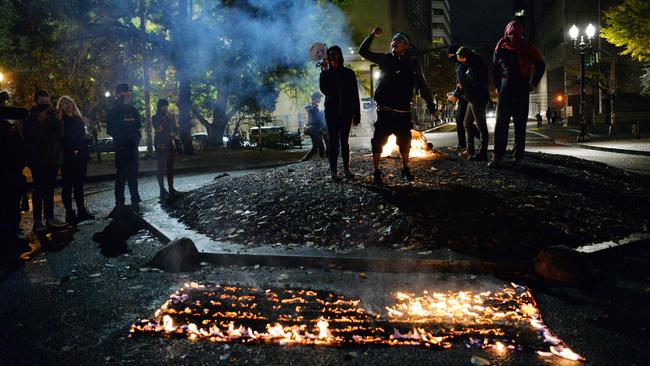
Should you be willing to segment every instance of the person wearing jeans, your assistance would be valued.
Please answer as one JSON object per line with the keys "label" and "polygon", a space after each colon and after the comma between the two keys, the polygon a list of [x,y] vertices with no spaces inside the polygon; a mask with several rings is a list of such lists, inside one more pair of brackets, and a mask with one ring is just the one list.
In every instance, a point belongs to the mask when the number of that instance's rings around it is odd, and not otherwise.
{"label": "person wearing jeans", "polygon": [[[32,173],[33,187],[32,201],[34,222],[33,227],[34,232],[44,231],[46,227],[52,229],[65,227],[64,223],[54,217],[54,194],[58,170],[63,161],[63,152],[61,143],[63,136],[63,126],[61,112],[51,108],[51,102],[49,93],[43,90],[39,90],[34,95],[35,106],[31,109],[28,117],[23,126],[23,132],[28,151],[28,165]],[[42,223],[45,218],[45,225]]]}
{"label": "person wearing jeans", "polygon": [[[496,113],[496,122],[494,136],[494,156],[488,167],[494,169],[499,168],[501,164],[506,151],[510,118],[512,118],[515,130],[515,142],[514,146],[515,166],[520,167],[523,163],[525,148],[525,133],[528,116],[529,102],[529,93],[533,91],[543,76],[546,67],[543,57],[538,49],[529,41],[523,37],[523,25],[517,21],[512,21],[505,28],[504,36],[498,42],[493,55],[493,78],[499,96]],[[533,67],[535,72],[532,74]]]}
{"label": "person wearing jeans", "polygon": [[[486,64],[478,54],[466,47],[460,47],[457,52],[458,61],[466,66],[466,71],[460,78],[460,83],[468,101],[468,108],[464,118],[464,129],[466,132],[467,148],[466,152],[469,160],[476,161],[487,161],[487,151],[489,138],[486,120],[486,110],[489,99],[488,84],[488,70]],[[476,122],[480,135],[481,144],[478,151],[475,156],[474,138],[472,133],[474,122]]]}
{"label": "person wearing jeans", "polygon": [[113,137],[115,148],[115,160],[116,170],[115,193],[116,208],[122,208],[125,204],[125,194],[124,196],[125,184],[128,182],[129,191],[131,199],[131,206],[134,211],[139,211],[139,203],[141,201],[138,189],[138,183],[137,179],[139,167],[139,153],[138,148],[141,137],[141,118],[136,108],[132,106],[132,96],[128,84],[119,84],[116,88],[117,99],[115,105],[109,112],[107,118],[107,131],[109,135]]}
{"label": "person wearing jeans", "polygon": [[[176,148],[173,139],[178,135],[178,129],[175,118],[168,110],[169,102],[165,99],[159,99],[157,103],[157,109],[155,114],[152,119],[152,124],[155,131],[155,135],[154,139],[157,162],[157,176],[160,192],[160,198],[164,200],[171,194],[173,195],[177,193],[174,188],[173,177],[174,179],[174,164],[176,152]],[[165,174],[167,179],[169,191],[165,190],[164,181]]]}

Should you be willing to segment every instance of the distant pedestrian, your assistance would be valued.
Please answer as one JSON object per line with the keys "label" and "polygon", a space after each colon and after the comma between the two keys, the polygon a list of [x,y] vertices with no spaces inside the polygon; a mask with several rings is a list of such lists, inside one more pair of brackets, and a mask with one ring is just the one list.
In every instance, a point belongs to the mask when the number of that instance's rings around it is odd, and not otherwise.
{"label": "distant pedestrian", "polygon": [[[63,138],[62,193],[62,199],[66,212],[66,223],[74,225],[80,222],[95,219],[94,215],[86,208],[84,197],[84,184],[86,176],[88,163],[90,160],[90,155],[88,147],[93,137],[88,133],[87,122],[73,99],[68,96],[61,96],[57,103],[57,110],[61,110],[64,131]],[[75,213],[72,204],[72,197],[73,191],[77,210]]]}
{"label": "distant pedestrian", "polygon": [[[460,47],[457,52],[458,61],[466,66],[465,74],[461,75],[460,82],[468,101],[467,111],[463,122],[467,136],[467,156],[469,160],[476,161],[488,161],[487,151],[489,138],[486,119],[487,105],[489,101],[488,82],[488,70],[487,66],[481,57],[477,53],[466,47]],[[475,152],[474,143],[474,139],[471,133],[474,121],[479,131],[481,144],[477,153]]]}
{"label": "distant pedestrian", "polygon": [[311,96],[311,103],[304,107],[307,113],[307,124],[304,133],[310,136],[312,143],[312,148],[300,161],[308,161],[311,157],[317,153],[320,158],[324,158],[326,154],[324,139],[326,144],[327,128],[323,112],[319,110],[319,104],[322,98],[322,94],[318,92],[314,92]]}
{"label": "distant pedestrian", "polygon": [[541,129],[542,125],[542,121],[543,121],[542,115],[538,112],[535,117],[535,118],[537,122],[537,128],[540,129]]}
{"label": "distant pedestrian", "polygon": [[551,123],[551,110],[549,106],[546,111],[545,116],[547,120],[547,123],[550,127]]}
{"label": "distant pedestrian", "polygon": [[523,160],[525,149],[525,131],[528,118],[529,102],[529,93],[533,91],[543,76],[546,66],[540,51],[529,41],[523,37],[523,25],[517,21],[512,21],[506,26],[504,35],[498,42],[493,55],[493,73],[494,81],[498,94],[498,99],[494,137],[494,156],[488,167],[493,168],[499,168],[506,151],[510,118],[512,118],[515,130],[515,141],[514,145],[515,165],[519,167],[523,164]]}
{"label": "distant pedestrian", "polygon": [[[158,99],[156,113],[152,118],[152,122],[155,132],[155,147],[157,162],[157,178],[160,191],[160,198],[164,200],[171,194],[173,195],[177,193],[174,188],[174,166],[176,151],[176,146],[174,142],[178,135],[178,127],[174,115],[170,113],[168,109],[169,103],[166,99]],[[169,191],[165,190],[164,179],[165,174],[168,182]]]}
{"label": "distant pedestrian", "polygon": [[413,126],[411,119],[411,104],[415,89],[419,90],[422,97],[427,102],[427,108],[431,114],[436,110],[432,97],[417,60],[411,57],[408,51],[411,46],[409,37],[403,33],[396,33],[391,40],[391,53],[377,53],[370,50],[373,40],[382,34],[381,28],[375,28],[360,45],[359,54],[371,62],[378,64],[381,71],[381,77],[375,91],[374,98],[378,106],[378,119],[374,126],[375,128],[371,142],[373,157],[373,180],[376,185],[383,185],[382,174],[379,168],[382,149],[391,134],[395,134],[402,161],[402,177],[409,181],[414,179],[408,166],[409,154],[411,146],[411,130]]}
{"label": "distant pedestrian", "polygon": [[320,77],[320,90],[325,96],[325,119],[327,127],[329,144],[327,149],[330,166],[331,176],[334,181],[340,181],[337,172],[339,151],[342,158],[344,174],[347,180],[355,178],[350,168],[350,152],[349,137],[352,125],[360,125],[360,102],[356,76],[353,70],[344,66],[344,60],[342,52],[339,46],[333,46],[328,49],[327,62],[323,62]]}
{"label": "distant pedestrian", "polygon": [[551,110],[550,117],[550,121],[551,127],[555,127],[557,119],[557,112],[555,110]]}
{"label": "distant pedestrian", "polygon": [[[63,162],[63,150],[62,146],[63,130],[63,124],[60,112],[52,108],[50,95],[47,91],[39,90],[34,95],[34,105],[23,125],[23,133],[28,151],[28,163],[32,176],[33,184],[32,205],[34,222],[33,227],[34,232],[44,231],[46,227],[52,229],[66,227],[64,223],[54,217],[54,193],[56,185],[56,180],[59,168]],[[45,218],[45,225],[42,223]]]}
{"label": "distant pedestrian", "polygon": [[141,120],[140,115],[136,108],[132,106],[132,93],[127,84],[119,84],[116,88],[117,99],[114,106],[109,112],[107,118],[107,132],[113,139],[115,150],[116,179],[115,184],[115,192],[116,208],[122,208],[125,204],[125,183],[128,183],[129,191],[131,199],[132,209],[137,212],[139,209],[139,203],[141,200],[138,190],[138,183],[137,179],[139,166],[139,152],[138,148],[141,140]]}

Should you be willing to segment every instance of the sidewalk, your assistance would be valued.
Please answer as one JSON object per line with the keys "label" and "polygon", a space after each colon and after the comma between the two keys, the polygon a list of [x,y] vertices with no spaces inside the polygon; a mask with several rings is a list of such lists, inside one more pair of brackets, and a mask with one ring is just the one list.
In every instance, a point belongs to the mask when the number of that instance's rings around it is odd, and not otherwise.
{"label": "sidewalk", "polygon": [[[266,149],[261,151],[255,150],[247,150],[233,151],[225,150],[200,152],[195,155],[178,156],[175,165],[175,173],[184,173],[217,171],[238,170],[265,167],[271,167],[296,162],[305,154],[304,149],[282,150],[274,150]],[[88,167],[86,182],[94,182],[114,179],[115,175],[114,155],[110,153],[103,153],[101,157],[101,163],[98,163],[96,153],[92,155]],[[140,157],[139,177],[156,175],[157,167],[156,158],[146,158]],[[27,167],[24,171],[27,181],[31,183],[31,172]]]}

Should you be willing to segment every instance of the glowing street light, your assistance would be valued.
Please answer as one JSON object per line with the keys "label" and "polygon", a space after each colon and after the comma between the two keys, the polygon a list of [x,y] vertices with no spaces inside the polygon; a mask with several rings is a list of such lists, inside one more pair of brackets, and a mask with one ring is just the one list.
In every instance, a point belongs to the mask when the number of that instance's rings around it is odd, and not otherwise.
{"label": "glowing street light", "polygon": [[[573,43],[574,49],[580,52],[580,104],[579,108],[580,128],[580,133],[577,138],[578,141],[584,141],[589,139],[590,137],[586,131],[585,106],[585,54],[592,46],[591,40],[593,39],[596,33],[596,27],[590,23],[584,30],[584,34],[580,34],[580,30],[574,23],[569,30],[569,35]],[[585,41],[585,35],[587,39]]]}
{"label": "glowing street light", "polygon": [[105,98],[107,98],[111,97],[111,93],[108,91],[107,90],[104,94]]}
{"label": "glowing street light", "polygon": [[379,79],[381,76],[381,72],[379,70],[375,70],[373,73],[373,76],[375,80]]}

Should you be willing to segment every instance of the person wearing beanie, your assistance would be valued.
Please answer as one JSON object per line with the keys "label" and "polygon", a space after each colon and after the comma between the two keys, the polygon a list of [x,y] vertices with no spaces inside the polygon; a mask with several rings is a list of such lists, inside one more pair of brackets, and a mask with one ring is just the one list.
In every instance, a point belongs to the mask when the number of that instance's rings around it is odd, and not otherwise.
{"label": "person wearing beanie", "polygon": [[366,59],[378,65],[382,75],[375,91],[374,98],[377,103],[377,111],[378,117],[371,142],[373,157],[373,180],[376,185],[383,185],[382,174],[379,168],[382,148],[387,142],[390,135],[395,134],[402,161],[402,177],[408,181],[414,180],[407,163],[411,146],[411,130],[413,126],[411,119],[411,105],[414,95],[414,90],[418,89],[422,97],[426,102],[429,112],[434,113],[435,105],[417,60],[411,57],[408,52],[411,45],[409,37],[403,33],[395,33],[390,43],[391,53],[377,53],[370,50],[373,40],[382,34],[381,28],[375,28],[360,45],[359,54]]}
{"label": "person wearing beanie", "polygon": [[[457,104],[457,107],[455,116],[457,137],[458,141],[457,145],[448,149],[453,152],[466,152],[467,144],[466,132],[464,126],[464,120],[467,109],[468,102],[466,97],[460,84],[460,80],[467,70],[467,67],[462,63],[458,62],[456,54],[459,47],[456,45],[451,45],[448,49],[448,59],[455,65],[455,80],[456,84],[451,94],[448,98],[451,103]],[[480,135],[475,125],[472,125],[471,134],[472,138],[478,138]]]}

